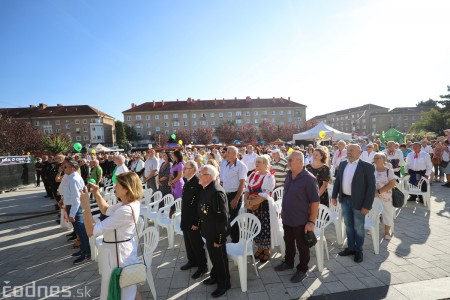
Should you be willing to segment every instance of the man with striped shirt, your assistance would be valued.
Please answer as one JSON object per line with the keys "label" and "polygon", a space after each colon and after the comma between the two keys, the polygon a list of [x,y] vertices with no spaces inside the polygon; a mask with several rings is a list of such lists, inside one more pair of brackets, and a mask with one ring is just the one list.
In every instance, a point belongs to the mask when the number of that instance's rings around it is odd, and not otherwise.
{"label": "man with striped shirt", "polygon": [[[271,163],[271,170],[275,172],[275,177],[276,181],[275,188],[282,187],[284,186],[285,179],[287,174],[287,160],[282,157],[281,150],[279,149],[275,149],[271,151],[273,159]],[[279,199],[275,199],[273,200],[277,200]]]}

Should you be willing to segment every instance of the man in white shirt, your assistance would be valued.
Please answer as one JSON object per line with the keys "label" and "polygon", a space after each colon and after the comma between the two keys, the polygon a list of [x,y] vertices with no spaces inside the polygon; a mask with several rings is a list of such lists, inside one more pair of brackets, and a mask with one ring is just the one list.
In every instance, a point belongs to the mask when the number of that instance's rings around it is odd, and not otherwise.
{"label": "man in white shirt", "polygon": [[148,149],[147,152],[147,159],[145,162],[144,180],[147,184],[147,188],[151,188],[154,192],[157,190],[156,179],[157,174],[158,176],[159,167],[160,165],[158,160],[155,156],[155,152],[154,149]]}
{"label": "man in white shirt", "polygon": [[375,152],[373,149],[374,147],[372,143],[370,143],[366,146],[366,150],[362,152],[360,159],[367,162],[372,164],[374,161],[374,157],[376,153]]}
{"label": "man in white shirt", "polygon": [[[238,149],[233,146],[227,147],[227,159],[228,161],[221,171],[220,177],[222,181],[224,189],[226,193],[229,207],[229,222],[231,223],[236,216],[237,216],[242,203],[242,197],[247,177],[247,168],[245,164],[237,158],[238,154]],[[239,242],[239,228],[236,223],[231,229],[231,238],[233,243]]]}
{"label": "man in white shirt", "polygon": [[[412,147],[414,152],[409,153],[406,158],[405,171],[405,176],[408,175],[410,176],[409,183],[417,186],[421,178],[424,177],[428,179],[432,171],[432,164],[430,156],[427,152],[421,150],[421,146],[418,142],[414,142]],[[410,195],[408,201],[416,201],[417,195]],[[426,191],[426,184],[422,184],[421,191]],[[419,200],[422,204],[423,202],[422,196],[419,196]]]}
{"label": "man in white shirt", "polygon": [[248,145],[247,148],[247,153],[243,155],[242,161],[246,166],[248,170],[247,176],[248,176],[255,170],[256,166],[256,158],[259,156],[253,151],[253,147],[252,145]]}
{"label": "man in white shirt", "polygon": [[432,148],[429,144],[428,146],[428,141],[424,139],[424,140],[421,141],[421,151],[423,151],[427,153],[431,156],[431,155],[433,151],[432,152]]}
{"label": "man in white shirt", "polygon": [[345,141],[341,140],[338,143],[338,149],[334,151],[332,161],[332,167],[334,167],[335,172],[334,176],[336,176],[338,171],[339,166],[341,162],[346,160],[347,156],[347,150],[345,149],[346,145]]}
{"label": "man in white shirt", "polygon": [[402,151],[398,149],[396,149],[396,146],[394,141],[388,141],[387,143],[387,147],[384,151],[386,154],[387,159],[391,164],[393,168],[394,172],[394,173],[397,177],[401,177],[400,170],[401,170],[401,166],[404,164],[404,160]]}

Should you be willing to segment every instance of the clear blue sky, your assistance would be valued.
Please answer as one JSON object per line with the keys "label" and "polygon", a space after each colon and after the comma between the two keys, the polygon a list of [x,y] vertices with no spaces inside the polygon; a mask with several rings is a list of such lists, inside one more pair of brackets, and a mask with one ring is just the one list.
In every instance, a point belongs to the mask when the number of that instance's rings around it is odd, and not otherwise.
{"label": "clear blue sky", "polygon": [[450,83],[450,0],[394,0],[376,1],[350,0],[330,1],[284,0],[264,1],[163,1],[61,0],[47,1],[1,0],[0,5],[0,107],[22,107],[43,102],[52,105],[89,104],[122,120],[122,111],[128,109],[133,101],[138,104],[154,100],[184,100],[189,97],[204,99],[244,97],[288,97],[307,106],[307,117],[363,104],[372,103],[392,108],[398,106],[414,106],[417,102],[446,93],[446,85]]}

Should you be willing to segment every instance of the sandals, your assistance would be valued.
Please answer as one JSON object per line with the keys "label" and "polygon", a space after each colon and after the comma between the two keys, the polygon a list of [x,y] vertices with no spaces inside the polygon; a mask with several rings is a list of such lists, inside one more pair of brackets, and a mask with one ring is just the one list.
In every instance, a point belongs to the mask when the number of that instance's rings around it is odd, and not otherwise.
{"label": "sandals", "polygon": [[258,251],[254,253],[255,260],[256,259],[257,259],[262,255],[263,255],[264,250],[262,248],[258,248],[257,250]]}
{"label": "sandals", "polygon": [[270,258],[270,251],[269,249],[265,249],[263,255],[263,256],[260,260],[261,263],[263,263],[267,262]]}

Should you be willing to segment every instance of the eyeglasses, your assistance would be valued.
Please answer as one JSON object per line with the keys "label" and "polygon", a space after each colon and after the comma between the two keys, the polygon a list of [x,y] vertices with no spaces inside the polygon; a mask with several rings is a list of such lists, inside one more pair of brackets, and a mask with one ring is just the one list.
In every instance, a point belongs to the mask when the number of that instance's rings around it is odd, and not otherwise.
{"label": "eyeglasses", "polygon": [[201,173],[200,176],[210,175],[211,174],[205,173]]}

